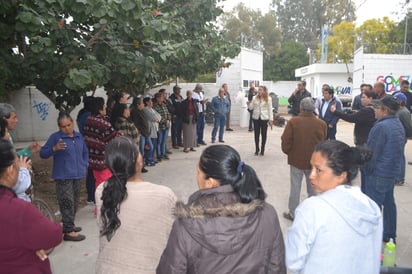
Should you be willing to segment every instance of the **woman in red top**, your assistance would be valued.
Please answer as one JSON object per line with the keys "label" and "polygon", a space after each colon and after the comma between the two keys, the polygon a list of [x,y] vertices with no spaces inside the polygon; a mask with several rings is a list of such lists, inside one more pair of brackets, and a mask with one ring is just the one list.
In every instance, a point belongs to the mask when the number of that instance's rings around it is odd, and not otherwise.
{"label": "woman in red top", "polygon": [[58,245],[62,240],[62,228],[60,224],[51,222],[32,204],[17,198],[16,194],[13,192],[12,187],[16,184],[19,171],[19,160],[16,156],[13,146],[8,141],[0,139],[0,207],[2,211],[0,215],[0,273],[51,273],[50,264],[44,250],[52,248]]}
{"label": "woman in red top", "polygon": [[199,114],[197,104],[192,97],[192,91],[188,90],[186,99],[182,101],[181,106],[183,126],[183,140],[184,152],[189,152],[189,147],[191,151],[195,151],[194,147],[198,144],[196,144],[197,137],[196,132],[196,128],[197,118]]}

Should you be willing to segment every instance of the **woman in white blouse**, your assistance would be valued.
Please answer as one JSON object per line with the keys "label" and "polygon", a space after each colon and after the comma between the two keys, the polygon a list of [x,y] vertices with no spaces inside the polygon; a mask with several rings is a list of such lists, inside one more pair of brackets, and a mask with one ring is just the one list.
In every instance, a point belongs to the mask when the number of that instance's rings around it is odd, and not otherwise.
{"label": "woman in white blouse", "polygon": [[[272,100],[268,93],[268,90],[266,86],[260,86],[257,93],[249,104],[248,108],[253,111],[252,119],[253,119],[254,128],[255,148],[256,146],[255,154],[256,156],[260,154],[262,157],[264,154],[267,135],[267,131],[268,125],[272,126],[273,117],[272,104]],[[262,136],[262,140],[260,150],[259,147],[259,143],[260,135]]]}

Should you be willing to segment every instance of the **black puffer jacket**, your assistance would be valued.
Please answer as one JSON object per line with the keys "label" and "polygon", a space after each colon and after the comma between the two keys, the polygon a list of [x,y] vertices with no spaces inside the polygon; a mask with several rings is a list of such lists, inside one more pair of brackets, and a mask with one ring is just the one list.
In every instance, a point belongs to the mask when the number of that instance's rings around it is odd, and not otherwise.
{"label": "black puffer jacket", "polygon": [[[197,118],[199,114],[197,103],[198,101],[194,99],[190,100],[186,99],[182,101],[181,106],[181,115],[183,123],[190,124],[188,123],[193,123],[193,124],[197,122]],[[191,122],[189,119],[189,104],[193,104],[193,109],[194,113]]]}
{"label": "black puffer jacket", "polygon": [[249,273],[253,274],[266,273],[286,273],[284,242],[276,211],[272,206],[260,200],[256,200],[248,204],[242,204],[230,185],[197,191],[189,198],[189,204],[177,203],[175,214],[177,219],[174,223],[167,246],[164,251],[157,269],[157,273],[171,274],[182,273],[240,273],[244,274]]}

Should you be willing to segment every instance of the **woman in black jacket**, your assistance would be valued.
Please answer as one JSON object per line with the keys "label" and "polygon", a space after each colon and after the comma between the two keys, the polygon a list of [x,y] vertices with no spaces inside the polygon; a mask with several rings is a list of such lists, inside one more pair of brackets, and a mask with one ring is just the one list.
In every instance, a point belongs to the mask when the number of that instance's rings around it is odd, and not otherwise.
{"label": "woman in black jacket", "polygon": [[205,149],[200,158],[197,169],[197,181],[200,190],[191,195],[187,204],[180,202],[176,204],[175,214],[177,218],[173,225],[166,248],[163,253],[157,268],[157,273],[280,273],[286,273],[284,242],[276,211],[273,207],[265,202],[265,193],[259,180],[253,168],[241,161],[239,154],[232,147],[225,145],[213,145]]}
{"label": "woman in black jacket", "polygon": [[[362,108],[358,111],[354,112],[348,114],[337,110],[335,105],[332,105],[330,109],[333,114],[341,119],[351,123],[355,123],[354,132],[354,142],[356,146],[362,146],[366,145],[368,138],[369,133],[375,122],[375,113],[372,104],[373,100],[377,97],[374,91],[368,90],[364,91],[361,97]],[[365,192],[365,176],[363,168],[361,166],[360,170],[361,178],[361,189],[364,194]]]}
{"label": "woman in black jacket", "polygon": [[358,146],[366,144],[368,138],[369,132],[373,126],[376,120],[374,110],[372,106],[372,103],[376,96],[375,92],[371,91],[365,91],[361,96],[362,108],[358,111],[350,113],[347,113],[336,110],[336,106],[332,105],[330,109],[333,114],[338,117],[346,121],[351,123],[355,123],[354,132],[354,143]]}

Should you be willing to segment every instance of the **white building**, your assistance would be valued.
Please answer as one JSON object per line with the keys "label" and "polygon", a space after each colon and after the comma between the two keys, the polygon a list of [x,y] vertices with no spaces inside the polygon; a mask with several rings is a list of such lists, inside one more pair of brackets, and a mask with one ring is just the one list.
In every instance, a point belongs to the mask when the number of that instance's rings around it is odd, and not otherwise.
{"label": "white building", "polygon": [[331,86],[335,89],[336,94],[341,98],[349,97],[352,98],[353,92],[352,78],[353,64],[311,64],[311,65],[299,68],[295,70],[295,76],[301,78],[301,80],[305,80],[307,84],[306,89],[310,91],[313,97],[317,97],[322,95],[322,91],[321,88],[323,84],[327,84]]}
{"label": "white building", "polygon": [[392,93],[395,91],[399,90],[400,84],[402,80],[412,81],[412,55],[386,54],[374,54],[364,53],[363,47],[356,50],[354,55],[353,78],[354,94],[357,95],[360,91],[360,85],[363,83],[367,83],[372,85],[376,82],[380,81],[385,83],[385,89],[387,93]]}
{"label": "white building", "polygon": [[246,104],[247,100],[247,93],[252,83],[257,87],[263,82],[263,52],[256,50],[242,47],[240,53],[236,58],[227,60],[231,65],[227,68],[221,68],[216,75],[216,85],[220,88],[224,83],[228,84],[230,96],[231,96],[231,117],[230,119],[231,125],[239,125],[242,127],[248,127],[249,115]]}

